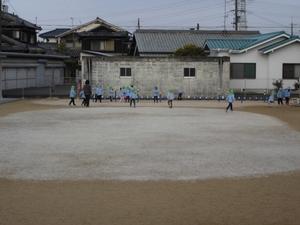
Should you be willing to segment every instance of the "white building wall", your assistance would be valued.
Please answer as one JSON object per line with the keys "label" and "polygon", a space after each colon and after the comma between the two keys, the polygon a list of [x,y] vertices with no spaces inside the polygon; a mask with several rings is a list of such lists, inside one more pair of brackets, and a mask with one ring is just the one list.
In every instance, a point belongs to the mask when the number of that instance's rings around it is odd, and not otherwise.
{"label": "white building wall", "polygon": [[[269,65],[270,77],[275,80],[278,79],[282,79],[283,73],[283,64],[285,63],[300,64],[300,43],[295,43],[290,45],[283,48],[281,48],[269,54]],[[286,87],[293,87],[295,82],[298,80],[294,79],[296,80],[290,80],[284,79],[283,82],[283,86]]]}
{"label": "white building wall", "polygon": [[230,80],[230,88],[237,89],[267,89],[272,86],[272,81],[268,76],[268,56],[260,54],[257,49],[253,49],[245,53],[239,54],[232,54],[230,55],[230,59],[231,63],[256,63],[256,79],[236,79]]}
{"label": "white building wall", "polygon": [[[240,90],[241,89],[260,91],[273,89],[274,87],[272,84],[275,80],[282,79],[283,67],[283,63],[291,63],[300,64],[300,43],[296,43],[289,46],[279,49],[277,51],[265,55],[257,51],[263,47],[259,46],[258,48],[252,49],[245,53],[239,54],[230,54],[230,59],[231,63],[256,63],[256,79],[234,79],[230,80],[230,88],[236,89]],[[292,87],[296,80],[283,80],[284,87]]]}

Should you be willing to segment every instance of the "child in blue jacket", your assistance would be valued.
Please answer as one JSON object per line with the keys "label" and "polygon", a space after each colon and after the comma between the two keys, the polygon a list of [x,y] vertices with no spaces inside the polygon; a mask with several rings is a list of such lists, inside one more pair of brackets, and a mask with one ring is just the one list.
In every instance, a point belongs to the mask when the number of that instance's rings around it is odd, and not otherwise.
{"label": "child in blue jacket", "polygon": [[69,107],[72,103],[74,106],[76,105],[75,102],[76,95],[75,86],[71,86],[71,89],[69,95],[70,99],[71,99],[69,103]]}

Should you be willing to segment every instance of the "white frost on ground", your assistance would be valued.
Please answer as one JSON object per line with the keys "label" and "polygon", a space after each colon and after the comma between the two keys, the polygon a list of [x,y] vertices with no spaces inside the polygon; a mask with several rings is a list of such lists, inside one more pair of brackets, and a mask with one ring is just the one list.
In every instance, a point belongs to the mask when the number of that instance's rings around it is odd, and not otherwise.
{"label": "white frost on ground", "polygon": [[172,109],[164,108],[71,108],[67,109],[18,113],[0,119],[0,177],[14,179],[53,180],[109,179],[118,180],[182,180],[261,175],[300,169],[300,133],[289,129],[287,125],[271,117],[241,112],[225,113],[224,110],[208,109],[176,108]]}

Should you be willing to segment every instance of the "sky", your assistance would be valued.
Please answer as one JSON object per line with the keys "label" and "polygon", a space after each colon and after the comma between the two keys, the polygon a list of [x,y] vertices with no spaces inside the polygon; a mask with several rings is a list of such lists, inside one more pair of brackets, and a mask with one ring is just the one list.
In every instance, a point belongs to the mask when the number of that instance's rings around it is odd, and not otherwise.
{"label": "sky", "polygon": [[[3,0],[8,6],[10,11],[29,21],[42,26],[44,32],[57,28],[67,28],[76,25],[82,24],[99,17],[113,24],[121,27],[130,31],[135,31],[139,17],[141,26],[145,29],[155,28],[160,29],[186,29],[195,27],[198,22],[201,29],[223,29],[224,25],[225,3],[226,1],[226,29],[232,29],[234,0],[125,0],[108,0],[104,1],[98,0],[16,0]],[[248,26],[250,30],[259,30],[262,32],[268,32],[284,30],[290,33],[292,19],[295,26],[294,33],[300,35],[300,0],[247,0],[247,14]]]}

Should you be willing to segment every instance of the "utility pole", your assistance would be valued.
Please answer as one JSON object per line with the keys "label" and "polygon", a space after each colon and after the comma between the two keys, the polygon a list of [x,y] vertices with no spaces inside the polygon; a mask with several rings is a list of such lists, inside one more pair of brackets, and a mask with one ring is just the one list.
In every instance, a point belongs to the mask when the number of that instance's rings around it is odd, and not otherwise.
{"label": "utility pole", "polygon": [[[74,49],[75,47],[75,36],[74,32],[76,31],[72,31],[72,39],[73,45],[72,43],[73,47]],[[74,17],[70,17],[71,21],[71,29],[73,29],[74,25]]]}
{"label": "utility pole", "polygon": [[235,31],[238,31],[239,20],[238,22],[239,19],[238,14],[238,0],[235,0]]}
{"label": "utility pole", "polygon": [[291,36],[294,36],[294,29],[293,16],[291,19]]}
{"label": "utility pole", "polygon": [[224,28],[223,28],[225,32],[226,28],[227,14],[227,0],[224,0]]}
{"label": "utility pole", "polygon": [[247,0],[234,0],[234,8],[236,8],[232,11],[234,11],[234,22],[233,22],[235,29],[235,31],[247,30]]}
{"label": "utility pole", "polygon": [[[0,53],[2,52],[2,0],[0,0]],[[1,58],[2,56],[0,55],[0,99],[1,101],[3,97],[2,94],[2,84],[3,86],[2,81],[3,83],[2,79],[3,75],[2,74],[2,65]]]}

